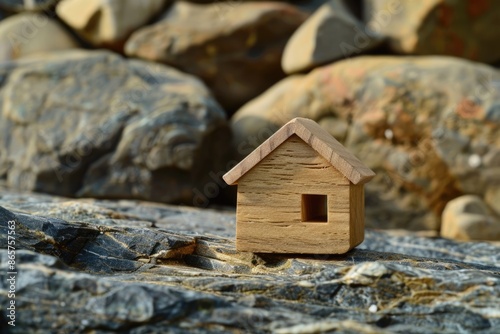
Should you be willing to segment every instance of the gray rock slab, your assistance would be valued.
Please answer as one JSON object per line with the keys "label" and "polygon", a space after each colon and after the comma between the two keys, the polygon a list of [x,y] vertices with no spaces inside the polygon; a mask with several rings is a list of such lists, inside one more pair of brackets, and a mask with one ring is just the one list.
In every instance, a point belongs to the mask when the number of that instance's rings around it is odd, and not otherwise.
{"label": "gray rock slab", "polygon": [[[430,333],[494,333],[500,324],[498,309],[500,302],[500,246],[494,243],[472,242],[461,243],[439,238],[420,237],[408,233],[367,230],[365,243],[345,255],[332,256],[274,255],[237,252],[234,243],[234,219],[229,211],[204,210],[132,201],[70,200],[49,196],[0,190],[0,300],[3,306],[8,304],[7,220],[16,221],[16,313],[16,327],[7,328],[13,333],[76,333],[93,331],[97,333],[123,332],[134,333],[330,333]],[[165,224],[169,217],[183,217]],[[137,221],[148,223],[138,228]]]}

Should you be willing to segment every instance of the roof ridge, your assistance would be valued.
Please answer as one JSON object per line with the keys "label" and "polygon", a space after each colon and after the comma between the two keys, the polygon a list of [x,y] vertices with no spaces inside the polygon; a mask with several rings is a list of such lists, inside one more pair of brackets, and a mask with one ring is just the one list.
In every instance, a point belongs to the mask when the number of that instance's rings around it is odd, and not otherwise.
{"label": "roof ridge", "polygon": [[354,184],[358,184],[367,182],[375,176],[375,173],[365,165],[330,134],[318,124],[310,119],[297,117],[288,122],[265,141],[232,169],[222,177],[229,184],[235,184],[239,178],[245,174],[290,137],[295,134],[326,160],[350,181]]}

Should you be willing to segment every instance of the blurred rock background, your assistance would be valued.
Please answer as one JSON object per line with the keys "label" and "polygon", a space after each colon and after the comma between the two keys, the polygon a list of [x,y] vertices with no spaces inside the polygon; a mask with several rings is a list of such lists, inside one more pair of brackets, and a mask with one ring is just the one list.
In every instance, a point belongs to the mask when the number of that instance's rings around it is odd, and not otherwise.
{"label": "blurred rock background", "polygon": [[378,174],[367,186],[366,198],[368,227],[438,231],[445,237],[458,239],[500,240],[500,56],[499,41],[500,3],[492,1],[427,0],[423,1],[382,0],[326,1],[210,1],[120,0],[0,0],[0,185],[16,189],[76,197],[134,199],[201,206],[234,203],[234,190],[227,187],[220,177],[287,121],[298,116],[312,118],[324,127]]}

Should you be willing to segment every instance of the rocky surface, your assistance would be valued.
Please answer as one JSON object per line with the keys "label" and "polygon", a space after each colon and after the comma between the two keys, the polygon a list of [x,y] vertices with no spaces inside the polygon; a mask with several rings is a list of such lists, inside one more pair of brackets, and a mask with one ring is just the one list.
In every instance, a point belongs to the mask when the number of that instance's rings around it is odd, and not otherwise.
{"label": "rocky surface", "polygon": [[175,2],[162,20],[150,26],[141,29],[134,33],[128,41],[125,50],[128,55],[156,61],[171,65],[201,78],[212,90],[216,98],[226,110],[232,111],[262,92],[284,76],[280,66],[281,58],[286,42],[295,30],[306,19],[307,14],[292,5],[276,2],[234,2],[230,1],[210,4],[194,4],[186,2]]}
{"label": "rocky surface", "polygon": [[35,55],[40,53],[66,50],[80,47],[78,43],[62,26],[57,20],[38,13],[21,13],[7,18],[0,22],[0,61],[7,61]]}
{"label": "rocky surface", "polygon": [[[441,214],[448,201],[463,194],[474,194],[484,198],[488,190],[494,194],[500,183],[500,171],[498,162],[500,144],[500,72],[489,66],[449,57],[373,57],[365,56],[337,62],[317,69],[306,75],[291,76],[278,83],[261,96],[242,107],[231,120],[234,137],[234,151],[241,159],[279,127],[295,117],[300,116],[316,120],[378,174],[376,178],[367,184],[367,216],[369,226],[394,228],[439,230]],[[489,203],[496,207],[500,204],[490,199]]]}
{"label": "rocky surface", "polygon": [[2,106],[0,117],[0,178],[10,187],[73,196],[152,199],[156,201],[192,203],[193,189],[204,187],[209,179],[209,171],[225,170],[225,149],[229,136],[224,113],[205,87],[198,79],[166,66],[135,60],[127,60],[108,52],[76,51],[56,54],[35,60],[0,64],[0,99]]}
{"label": "rocky surface", "polygon": [[489,63],[500,60],[500,48],[492,47],[500,36],[498,29],[491,29],[497,24],[500,13],[500,3],[493,1],[428,0],[420,1],[368,0],[364,0],[365,6],[365,18],[370,29],[388,38],[390,47],[396,52],[406,54],[431,55],[449,55]]}
{"label": "rocky surface", "polygon": [[[69,200],[42,195],[16,193],[2,190],[0,196],[1,245],[0,298],[2,305],[7,305],[7,221],[15,221],[17,255],[16,327],[2,327],[12,333],[32,333],[39,332],[66,333],[126,331],[130,333],[245,333],[250,332],[273,333],[430,333],[494,333],[500,324],[498,309],[500,301],[500,247],[489,243],[460,243],[439,239],[368,230],[365,243],[343,256],[285,256],[236,252],[234,245],[234,214],[132,201]],[[7,326],[4,312],[1,326]]]}
{"label": "rocky surface", "polygon": [[327,2],[315,11],[313,15],[297,29],[287,43],[282,60],[282,66],[285,72],[289,74],[300,72],[340,59],[347,58],[360,54],[380,44],[381,38],[372,32],[367,30],[363,23],[352,14],[345,1],[332,0]]}
{"label": "rocky surface", "polygon": [[139,1],[131,0],[112,1],[98,0],[66,0],[59,3],[56,9],[57,15],[67,24],[80,36],[93,45],[98,46],[106,46],[120,50],[123,46],[126,39],[133,31],[146,24],[153,18],[160,15],[168,0],[143,0]]}

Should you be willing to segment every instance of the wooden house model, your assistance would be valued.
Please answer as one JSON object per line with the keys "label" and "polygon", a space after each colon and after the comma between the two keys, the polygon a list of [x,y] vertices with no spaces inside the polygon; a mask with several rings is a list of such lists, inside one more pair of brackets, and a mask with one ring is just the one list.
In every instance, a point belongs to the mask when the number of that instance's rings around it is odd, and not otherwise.
{"label": "wooden house model", "polygon": [[237,201],[237,226],[236,245],[238,250],[243,251],[270,253],[339,254],[347,252],[364,240],[364,184],[373,178],[375,174],[326,131],[313,121],[305,118],[295,118],[286,124],[222,177],[230,185],[238,184]]}

